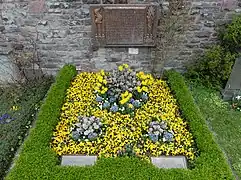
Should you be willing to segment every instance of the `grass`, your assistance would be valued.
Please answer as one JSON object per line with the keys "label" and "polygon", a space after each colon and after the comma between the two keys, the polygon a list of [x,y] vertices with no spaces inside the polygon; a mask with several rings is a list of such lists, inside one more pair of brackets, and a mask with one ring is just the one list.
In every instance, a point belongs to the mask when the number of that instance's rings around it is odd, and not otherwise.
{"label": "grass", "polygon": [[[49,78],[45,78],[41,81],[33,82],[23,86],[10,85],[9,87],[1,88],[0,99],[0,116],[7,113],[14,119],[8,123],[1,119],[0,130],[0,179],[2,179],[9,167],[16,151],[19,146],[21,145],[23,140],[26,135],[27,131],[31,126],[33,119],[34,121],[36,111],[37,111],[40,105],[40,102],[44,97],[51,84],[52,80]],[[12,106],[16,106],[19,108],[16,110],[11,110]]]}
{"label": "grass", "polygon": [[72,79],[77,74],[75,67],[67,64],[59,73],[56,78],[56,82],[51,86],[46,99],[39,112],[35,128],[31,130],[30,135],[25,142],[20,156],[15,165],[6,178],[7,180],[40,179],[48,179],[55,180],[63,179],[67,180],[82,179],[86,180],[91,179],[99,180],[100,179],[111,180],[115,179],[134,180],[154,180],[158,179],[179,180],[195,179],[204,180],[234,179],[230,169],[222,152],[214,141],[213,137],[206,124],[199,110],[195,105],[192,97],[181,75],[173,71],[169,71],[166,75],[168,79],[168,82],[179,103],[183,117],[189,122],[190,129],[196,141],[197,147],[200,153],[199,157],[195,161],[195,168],[186,170],[184,169],[159,169],[150,164],[145,161],[141,161],[135,158],[102,158],[98,160],[96,165],[92,167],[63,167],[59,166],[60,162],[58,156],[54,153],[50,147],[52,133],[58,122],[61,109],[65,96],[66,90],[69,86]]}
{"label": "grass", "polygon": [[192,85],[192,93],[196,103],[199,107],[202,114],[206,120],[212,132],[214,133],[216,142],[219,144],[226,154],[232,168],[237,177],[241,179],[241,112],[231,109],[229,104],[222,101],[222,100],[219,96],[219,92],[204,87],[199,85]]}

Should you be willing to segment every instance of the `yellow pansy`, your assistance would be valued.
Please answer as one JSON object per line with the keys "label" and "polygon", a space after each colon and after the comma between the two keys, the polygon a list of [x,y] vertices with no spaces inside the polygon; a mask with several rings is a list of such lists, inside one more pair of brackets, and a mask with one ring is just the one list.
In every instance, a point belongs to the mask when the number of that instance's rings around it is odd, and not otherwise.
{"label": "yellow pansy", "polygon": [[131,104],[128,104],[129,109],[130,108],[131,108],[135,107]]}
{"label": "yellow pansy", "polygon": [[123,69],[123,66],[120,66],[118,67],[119,71],[123,71],[124,67]]}
{"label": "yellow pansy", "polygon": [[136,88],[137,92],[141,93],[142,91],[141,87],[139,86]]}
{"label": "yellow pansy", "polygon": [[128,64],[123,64],[124,69],[125,68],[128,68],[129,67]]}
{"label": "yellow pansy", "polygon": [[145,86],[143,86],[142,89],[144,92],[148,92],[148,88]]}

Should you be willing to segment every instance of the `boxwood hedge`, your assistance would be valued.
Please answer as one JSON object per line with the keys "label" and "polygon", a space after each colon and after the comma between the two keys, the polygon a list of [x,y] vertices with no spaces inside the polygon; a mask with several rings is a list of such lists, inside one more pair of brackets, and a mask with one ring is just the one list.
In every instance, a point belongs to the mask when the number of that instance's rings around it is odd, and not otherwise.
{"label": "boxwood hedge", "polygon": [[56,81],[49,90],[48,95],[40,110],[35,128],[31,130],[30,135],[27,140],[26,140],[19,158],[16,162],[14,167],[10,172],[6,178],[8,180],[19,180],[32,179],[30,180],[45,179],[58,180],[63,179],[68,180],[81,179],[85,180],[89,179],[94,180],[102,179],[107,180],[111,179],[136,180],[144,180],[165,179],[172,180],[176,179],[180,180],[185,179],[215,180],[222,179],[234,179],[231,171],[221,151],[213,139],[213,137],[206,125],[204,120],[195,104],[193,99],[185,83],[183,78],[179,73],[172,71],[167,72],[166,75],[169,84],[179,103],[183,116],[189,121],[190,129],[194,136],[200,153],[199,157],[195,161],[195,168],[191,169],[159,169],[148,163],[135,158],[100,158],[94,166],[90,167],[63,167],[59,165],[60,161],[55,153],[50,149],[50,143],[53,131],[58,121],[66,90],[69,86],[72,79],[77,73],[75,67],[71,65],[66,65],[61,70],[57,76]]}

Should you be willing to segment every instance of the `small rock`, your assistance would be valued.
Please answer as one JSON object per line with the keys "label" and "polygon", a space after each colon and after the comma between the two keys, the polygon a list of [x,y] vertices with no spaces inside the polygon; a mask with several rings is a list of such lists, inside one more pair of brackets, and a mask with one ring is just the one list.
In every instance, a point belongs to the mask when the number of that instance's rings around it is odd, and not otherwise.
{"label": "small rock", "polygon": [[15,50],[23,50],[24,46],[23,44],[12,44],[12,48]]}
{"label": "small rock", "polygon": [[236,14],[237,13],[240,13],[241,11],[241,9],[235,9]]}
{"label": "small rock", "polygon": [[47,21],[46,20],[42,20],[44,21],[41,21],[37,24],[42,25],[46,26],[47,25]]}
{"label": "small rock", "polygon": [[0,32],[2,32],[6,29],[5,28],[4,26],[0,26]]}

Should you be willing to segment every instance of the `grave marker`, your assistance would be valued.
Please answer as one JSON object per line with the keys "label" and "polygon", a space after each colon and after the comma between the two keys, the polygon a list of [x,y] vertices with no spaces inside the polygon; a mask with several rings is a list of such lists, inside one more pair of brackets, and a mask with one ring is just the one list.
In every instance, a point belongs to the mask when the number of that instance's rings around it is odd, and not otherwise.
{"label": "grave marker", "polygon": [[230,76],[225,88],[222,93],[224,101],[225,100],[231,100],[233,96],[236,92],[241,91],[241,57],[240,57],[238,58],[237,58],[234,65]]}
{"label": "grave marker", "polygon": [[156,42],[156,36],[158,16],[158,4],[108,4],[110,5],[103,4],[98,5],[91,5],[90,10],[92,21],[92,34],[94,39],[98,46],[105,47],[142,47],[155,46]]}

